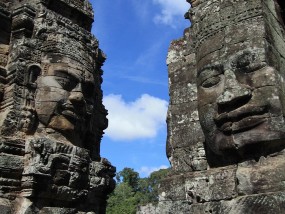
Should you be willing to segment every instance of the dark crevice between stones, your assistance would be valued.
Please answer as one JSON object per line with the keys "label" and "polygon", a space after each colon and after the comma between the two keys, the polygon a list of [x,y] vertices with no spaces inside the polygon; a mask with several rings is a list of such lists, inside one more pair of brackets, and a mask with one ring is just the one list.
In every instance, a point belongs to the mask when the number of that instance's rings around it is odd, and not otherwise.
{"label": "dark crevice between stones", "polygon": [[284,0],[277,0],[277,3],[279,4],[280,14],[284,25],[285,21],[285,4]]}

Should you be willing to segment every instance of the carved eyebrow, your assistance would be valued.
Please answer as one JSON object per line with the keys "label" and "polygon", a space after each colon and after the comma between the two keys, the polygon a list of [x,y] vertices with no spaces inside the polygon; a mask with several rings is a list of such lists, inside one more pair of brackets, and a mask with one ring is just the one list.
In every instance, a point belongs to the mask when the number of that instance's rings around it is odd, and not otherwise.
{"label": "carved eyebrow", "polygon": [[199,69],[197,73],[197,77],[199,77],[203,71],[208,70],[213,70],[222,71],[223,69],[223,65],[219,64],[215,65],[209,65],[202,67],[204,68]]}
{"label": "carved eyebrow", "polygon": [[57,69],[53,71],[55,72],[54,73],[58,75],[59,73],[59,75],[61,74],[65,75],[70,76],[74,79],[80,82],[80,81],[83,79],[79,77],[81,76],[74,74],[76,73],[71,72],[67,69]]}

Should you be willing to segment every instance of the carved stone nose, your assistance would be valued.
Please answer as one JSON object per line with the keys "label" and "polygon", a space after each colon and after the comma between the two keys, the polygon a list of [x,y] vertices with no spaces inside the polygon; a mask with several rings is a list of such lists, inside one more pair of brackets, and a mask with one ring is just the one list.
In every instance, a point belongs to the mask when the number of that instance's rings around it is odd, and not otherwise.
{"label": "carved stone nose", "polygon": [[69,97],[68,99],[73,103],[79,103],[84,101],[84,97],[82,93],[83,92],[79,92],[77,91],[75,92],[71,92]]}
{"label": "carved stone nose", "polygon": [[226,89],[220,97],[219,95],[217,102],[222,105],[230,102],[237,101],[237,100],[249,97],[251,97],[251,90],[247,88],[243,88],[239,87],[241,88],[236,88]]}
{"label": "carved stone nose", "polygon": [[227,104],[232,102],[236,102],[239,100],[250,98],[252,95],[251,90],[245,86],[239,83],[236,78],[235,74],[231,71],[227,71],[226,73],[225,71],[225,87],[223,93],[219,96],[217,100],[218,104],[222,105]]}

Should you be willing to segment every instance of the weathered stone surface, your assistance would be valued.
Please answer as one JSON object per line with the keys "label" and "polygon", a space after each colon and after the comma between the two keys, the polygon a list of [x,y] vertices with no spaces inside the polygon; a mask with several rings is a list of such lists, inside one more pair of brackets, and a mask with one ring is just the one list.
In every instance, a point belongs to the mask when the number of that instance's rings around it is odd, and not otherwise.
{"label": "weathered stone surface", "polygon": [[233,198],[237,196],[236,185],[236,169],[234,166],[232,169],[226,168],[212,169],[212,170],[190,173],[185,175],[185,181],[186,197],[190,204],[201,203],[212,201],[228,200]]}
{"label": "weathered stone surface", "polygon": [[167,155],[172,166],[172,173],[161,183],[159,204],[151,213],[239,214],[284,213],[284,173],[285,123],[284,119],[285,111],[285,92],[284,87],[285,69],[284,65],[285,51],[285,3],[280,0],[187,0],[193,7],[184,15],[191,20],[191,27],[185,31],[183,37],[171,43],[167,60],[169,75],[170,102],[167,121],[168,125]]}
{"label": "weathered stone surface", "polygon": [[189,30],[187,29],[184,33],[185,38],[180,39],[172,42],[169,51],[167,60],[169,72],[170,102],[167,121],[168,127],[167,154],[174,171],[182,171],[203,170],[207,168],[207,165],[203,143],[204,141],[204,136],[199,122],[199,118],[197,108],[197,99],[196,70],[195,64],[196,62],[195,54],[190,47],[192,41],[189,37]]}
{"label": "weathered stone surface", "polygon": [[146,204],[148,205],[138,207],[138,211],[137,212],[141,214],[143,214],[156,213],[157,211],[157,206],[154,204]]}
{"label": "weathered stone surface", "polygon": [[236,173],[237,183],[237,190],[239,195],[247,195],[263,193],[272,192],[285,191],[285,174],[283,170],[285,162],[284,155],[278,155],[271,157],[261,157],[258,162],[254,161],[251,161],[239,164],[238,169]]}
{"label": "weathered stone surface", "polygon": [[18,214],[54,213],[63,214],[105,213],[107,195],[113,190],[115,183],[113,179],[116,169],[104,158],[100,157],[100,144],[103,133],[108,124],[106,116],[107,111],[102,103],[102,92],[101,87],[103,71],[101,69],[106,57],[99,47],[98,40],[90,33],[93,20],[93,11],[89,0],[23,0],[19,1],[4,0],[0,2],[0,170],[0,205],[1,213]]}
{"label": "weathered stone surface", "polygon": [[186,195],[186,190],[184,186],[185,180],[185,179],[184,175],[175,175],[170,179],[166,179],[162,181],[160,191],[160,196],[159,194],[160,201],[179,201],[184,199]]}

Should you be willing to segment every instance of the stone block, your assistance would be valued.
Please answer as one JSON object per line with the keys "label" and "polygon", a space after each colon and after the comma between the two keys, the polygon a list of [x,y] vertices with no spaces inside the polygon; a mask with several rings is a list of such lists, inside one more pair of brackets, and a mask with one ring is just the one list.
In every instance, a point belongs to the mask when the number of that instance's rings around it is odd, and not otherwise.
{"label": "stone block", "polygon": [[284,173],[285,162],[284,153],[276,156],[270,157],[261,157],[258,162],[252,161],[248,163],[243,163],[239,164],[236,174],[238,184],[237,189],[239,195],[263,194],[265,193],[272,192],[285,191],[285,171]]}
{"label": "stone block", "polygon": [[229,200],[237,196],[235,175],[236,175],[236,167],[226,167],[224,168],[210,169],[205,171],[189,173],[184,175],[185,177],[185,187],[187,195],[188,200],[191,204],[225,200]]}
{"label": "stone block", "polygon": [[185,181],[185,179],[183,175],[175,175],[162,180],[161,181],[160,187],[159,190],[159,201],[172,201],[185,200],[186,198],[186,194],[184,185]]}

